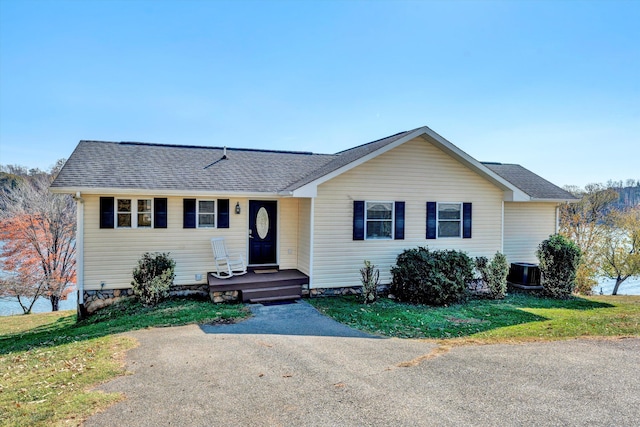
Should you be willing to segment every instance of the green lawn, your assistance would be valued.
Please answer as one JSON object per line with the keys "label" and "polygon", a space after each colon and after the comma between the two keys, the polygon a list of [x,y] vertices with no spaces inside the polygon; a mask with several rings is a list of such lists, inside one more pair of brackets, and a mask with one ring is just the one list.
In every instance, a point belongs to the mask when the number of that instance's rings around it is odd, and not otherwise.
{"label": "green lawn", "polygon": [[548,340],[582,337],[611,337],[640,336],[640,296],[601,296],[555,300],[515,293],[502,300],[471,300],[464,304],[436,307],[400,303],[387,299],[382,299],[371,305],[364,305],[355,297],[327,298],[316,298],[309,300],[317,309],[343,323],[364,331],[389,337],[451,339],[485,342]]}
{"label": "green lawn", "polygon": [[249,316],[248,310],[242,305],[215,305],[207,301],[181,300],[168,300],[153,308],[146,308],[130,301],[103,309],[97,315],[77,324],[75,311],[0,317],[0,426],[24,426],[79,425],[83,419],[121,399],[120,394],[108,394],[90,390],[94,386],[124,373],[123,360],[125,351],[136,345],[134,340],[116,333],[149,327],[181,325],[192,323],[204,323],[227,322]]}

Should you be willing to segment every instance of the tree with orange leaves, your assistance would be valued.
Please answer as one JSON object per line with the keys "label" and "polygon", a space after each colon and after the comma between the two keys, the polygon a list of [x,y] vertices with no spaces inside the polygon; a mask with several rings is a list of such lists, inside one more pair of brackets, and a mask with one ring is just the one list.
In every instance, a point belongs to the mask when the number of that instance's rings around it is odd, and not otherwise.
{"label": "tree with orange leaves", "polygon": [[3,244],[0,250],[0,269],[6,273],[4,278],[0,281],[0,295],[17,297],[25,313],[29,313],[34,301],[41,296],[50,300],[53,311],[57,311],[60,300],[65,298],[72,291],[75,280],[75,237],[76,217],[74,201],[70,196],[50,193],[48,189],[55,171],[50,174],[37,174],[20,181],[17,187],[0,193],[0,240]]}

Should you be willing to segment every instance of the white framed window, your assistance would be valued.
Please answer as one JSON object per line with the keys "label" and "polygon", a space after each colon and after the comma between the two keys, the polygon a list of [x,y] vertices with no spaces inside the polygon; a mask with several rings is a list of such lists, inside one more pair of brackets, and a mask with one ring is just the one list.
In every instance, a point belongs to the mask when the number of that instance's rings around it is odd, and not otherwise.
{"label": "white framed window", "polygon": [[365,239],[393,239],[394,209],[394,202],[388,201],[367,201],[365,204],[365,226],[366,230],[365,235]]}
{"label": "white framed window", "polygon": [[153,206],[152,199],[117,199],[115,204],[116,216],[117,219],[116,224],[116,228],[151,228],[153,220]]}
{"label": "white framed window", "polygon": [[137,199],[137,228],[152,228],[152,208],[153,204],[151,199]]}
{"label": "white framed window", "polygon": [[197,205],[197,218],[198,220],[197,224],[198,228],[215,228],[215,200],[198,200]]}
{"label": "white framed window", "polygon": [[117,199],[116,208],[116,212],[117,220],[116,224],[117,228],[132,228],[132,199]]}
{"label": "white framed window", "polygon": [[437,237],[440,238],[454,237],[458,238],[462,237],[462,203],[454,202],[448,202],[440,203],[437,204]]}

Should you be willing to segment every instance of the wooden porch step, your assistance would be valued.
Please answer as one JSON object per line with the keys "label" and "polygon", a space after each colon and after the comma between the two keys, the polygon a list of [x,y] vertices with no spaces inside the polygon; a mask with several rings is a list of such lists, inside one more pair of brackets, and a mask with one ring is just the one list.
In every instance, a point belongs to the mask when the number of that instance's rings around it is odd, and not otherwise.
{"label": "wooden porch step", "polygon": [[274,300],[274,298],[281,298],[286,297],[286,299],[296,299],[301,297],[301,285],[293,283],[278,283],[278,286],[265,287],[252,289],[245,289],[241,290],[242,300],[244,302],[253,302],[258,300],[263,301]]}
{"label": "wooden porch step", "polygon": [[300,298],[302,297],[299,295],[286,295],[282,296],[272,297],[257,298],[253,298],[248,301],[251,303],[273,302],[301,299]]}

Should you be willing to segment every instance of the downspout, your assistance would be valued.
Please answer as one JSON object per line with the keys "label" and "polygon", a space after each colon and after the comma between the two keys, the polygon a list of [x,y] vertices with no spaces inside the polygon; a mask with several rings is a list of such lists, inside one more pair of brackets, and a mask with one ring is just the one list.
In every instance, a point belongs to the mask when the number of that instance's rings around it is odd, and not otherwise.
{"label": "downspout", "polygon": [[76,280],[78,296],[77,301],[77,307],[78,319],[83,319],[86,315],[86,311],[84,305],[84,201],[81,197],[81,192],[76,192],[74,199],[76,201],[77,211],[76,247]]}
{"label": "downspout", "polygon": [[559,211],[560,207],[559,205],[556,205],[555,210],[555,234],[559,234],[560,224]]}
{"label": "downspout", "polygon": [[313,276],[314,254],[314,232],[315,202],[315,197],[311,197],[310,214],[310,234],[309,263],[309,297],[311,297],[311,290],[313,286]]}
{"label": "downspout", "polygon": [[504,253],[504,228],[505,230],[504,223],[504,218],[505,203],[503,199],[502,203],[501,210],[501,247],[500,251],[503,255]]}

